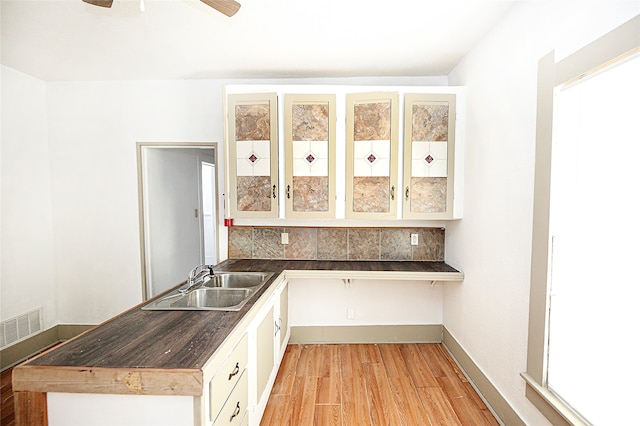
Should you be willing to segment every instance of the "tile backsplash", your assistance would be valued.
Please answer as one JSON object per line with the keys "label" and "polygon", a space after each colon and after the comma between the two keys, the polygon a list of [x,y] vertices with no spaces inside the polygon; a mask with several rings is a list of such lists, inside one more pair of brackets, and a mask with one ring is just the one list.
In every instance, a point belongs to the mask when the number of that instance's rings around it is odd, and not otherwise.
{"label": "tile backsplash", "polygon": [[[234,226],[229,228],[229,238],[228,255],[230,259],[241,259],[245,258],[264,259],[334,260],[393,260],[444,261],[444,242],[445,230],[441,228],[401,227],[397,228],[375,227],[338,228],[332,227],[268,227]],[[418,234],[418,245],[411,246],[411,234]],[[288,244],[282,244],[282,233],[288,233]]]}

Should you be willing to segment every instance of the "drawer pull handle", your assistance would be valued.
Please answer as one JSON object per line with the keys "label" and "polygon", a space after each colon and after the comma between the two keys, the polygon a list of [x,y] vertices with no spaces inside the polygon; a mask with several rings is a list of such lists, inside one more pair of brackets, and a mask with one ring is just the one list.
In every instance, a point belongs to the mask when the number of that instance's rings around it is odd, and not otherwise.
{"label": "drawer pull handle", "polygon": [[391,200],[394,201],[395,199],[395,186],[391,186]]}
{"label": "drawer pull handle", "polygon": [[275,200],[276,197],[276,185],[273,185],[272,190],[272,195]]}
{"label": "drawer pull handle", "polygon": [[228,380],[231,380],[232,378],[233,377],[239,373],[239,363],[236,363],[234,370],[229,374],[229,376]]}
{"label": "drawer pull handle", "polygon": [[405,199],[408,200],[409,200],[409,188],[407,185],[405,192]]}
{"label": "drawer pull handle", "polygon": [[291,189],[290,185],[287,185],[287,199],[290,199],[291,198],[290,189]]}
{"label": "drawer pull handle", "polygon": [[232,422],[235,417],[239,415],[241,410],[240,407],[240,402],[238,401],[235,409],[233,413],[230,418],[229,422]]}

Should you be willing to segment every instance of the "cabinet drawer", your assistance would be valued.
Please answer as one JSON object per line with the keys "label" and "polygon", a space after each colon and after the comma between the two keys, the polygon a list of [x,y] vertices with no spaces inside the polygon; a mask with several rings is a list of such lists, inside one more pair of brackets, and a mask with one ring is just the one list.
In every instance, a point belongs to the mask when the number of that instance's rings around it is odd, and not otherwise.
{"label": "cabinet drawer", "polygon": [[220,411],[219,415],[214,422],[214,425],[241,425],[246,419],[248,400],[248,386],[247,371],[243,370],[241,376],[226,402]]}
{"label": "cabinet drawer", "polygon": [[210,419],[212,420],[216,418],[232,390],[238,381],[248,362],[248,341],[247,334],[245,334],[222,365],[210,382]]}

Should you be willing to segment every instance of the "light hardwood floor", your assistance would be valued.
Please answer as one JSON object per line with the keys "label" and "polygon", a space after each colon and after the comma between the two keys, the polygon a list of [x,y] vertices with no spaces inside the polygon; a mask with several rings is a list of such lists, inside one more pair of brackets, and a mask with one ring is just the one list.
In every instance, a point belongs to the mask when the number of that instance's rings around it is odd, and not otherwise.
{"label": "light hardwood floor", "polygon": [[409,426],[426,425],[499,425],[495,419],[442,345],[438,344],[352,344],[346,345],[288,345],[261,423],[262,426],[305,425],[405,425]]}

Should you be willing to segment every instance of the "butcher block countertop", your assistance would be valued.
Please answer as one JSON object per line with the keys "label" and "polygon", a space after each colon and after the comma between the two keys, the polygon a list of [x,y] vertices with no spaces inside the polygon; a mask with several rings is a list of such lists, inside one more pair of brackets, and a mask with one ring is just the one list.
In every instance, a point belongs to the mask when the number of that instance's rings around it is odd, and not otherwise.
{"label": "butcher block countertop", "polygon": [[141,310],[143,303],[16,367],[13,372],[13,391],[42,392],[67,392],[166,395],[201,395],[203,386],[203,368],[246,315],[275,282],[282,280],[282,272],[286,278],[392,279],[438,281],[463,281],[463,274],[443,262],[413,261],[314,261],[231,259],[218,264],[214,269],[219,272],[274,272],[268,282],[237,312],[215,311],[157,311]]}

